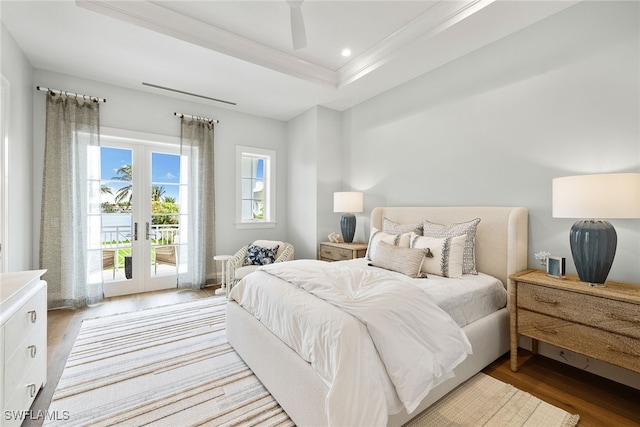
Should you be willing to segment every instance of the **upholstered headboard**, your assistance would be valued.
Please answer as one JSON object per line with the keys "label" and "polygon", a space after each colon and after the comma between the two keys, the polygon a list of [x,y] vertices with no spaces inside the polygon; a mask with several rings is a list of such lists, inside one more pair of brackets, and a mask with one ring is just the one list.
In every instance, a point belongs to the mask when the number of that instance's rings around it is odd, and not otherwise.
{"label": "upholstered headboard", "polygon": [[476,235],[476,264],[477,270],[500,279],[506,287],[510,275],[527,268],[528,250],[528,210],[522,207],[378,207],[371,212],[371,227],[382,230],[384,217],[401,224],[420,223],[425,220],[446,225],[481,218]]}

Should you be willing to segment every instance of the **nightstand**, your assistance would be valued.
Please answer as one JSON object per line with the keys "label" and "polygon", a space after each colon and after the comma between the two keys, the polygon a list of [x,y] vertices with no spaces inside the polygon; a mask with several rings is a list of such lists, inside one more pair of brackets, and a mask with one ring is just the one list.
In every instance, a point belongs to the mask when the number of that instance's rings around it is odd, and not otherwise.
{"label": "nightstand", "polygon": [[321,242],[319,252],[319,259],[326,261],[336,261],[347,260],[365,257],[368,244],[366,243],[343,243]]}
{"label": "nightstand", "polygon": [[528,270],[510,276],[509,293],[511,364],[512,371],[517,371],[518,334],[533,338],[533,352],[537,353],[537,342],[541,341],[640,373],[640,285],[609,281],[602,287],[591,287],[587,284],[579,281],[578,276],[568,275],[566,279],[558,279],[538,270]]}

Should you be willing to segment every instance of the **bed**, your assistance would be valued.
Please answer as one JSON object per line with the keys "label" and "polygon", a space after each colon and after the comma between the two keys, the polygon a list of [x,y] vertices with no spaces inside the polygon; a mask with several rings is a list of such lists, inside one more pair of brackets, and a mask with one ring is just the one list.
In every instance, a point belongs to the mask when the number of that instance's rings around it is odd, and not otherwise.
{"label": "bed", "polygon": [[[477,373],[509,350],[509,316],[505,304],[489,313],[460,324],[461,320],[455,320],[472,350],[455,362],[454,369],[428,385],[429,392],[409,405],[401,387],[393,383],[397,394],[391,397],[387,382],[379,373],[362,375],[363,365],[381,365],[385,370],[386,358],[382,363],[359,351],[369,345],[364,340],[356,345],[343,345],[340,357],[344,359],[347,367],[340,370],[341,375],[333,377],[335,384],[328,383],[324,366],[335,363],[318,362],[306,347],[270,331],[265,325],[272,318],[280,321],[284,329],[316,330],[308,322],[314,310],[306,309],[295,313],[296,308],[270,308],[267,314],[250,313],[249,283],[245,284],[241,281],[230,293],[227,305],[227,336],[230,343],[296,424],[302,426],[355,425],[370,424],[396,426],[403,425],[457,386]],[[496,279],[501,286],[507,287],[509,275],[527,268],[528,211],[520,207],[379,207],[372,211],[370,224],[372,235],[383,229],[388,221],[400,225],[421,223],[427,219],[430,223],[447,225],[466,222],[478,218],[474,244],[474,256],[478,277]],[[253,296],[255,305],[262,305],[264,300],[277,300],[292,304],[300,298],[316,298],[308,295],[291,297],[290,283],[272,271],[259,271],[242,280],[257,283],[268,282],[269,293]],[[373,260],[341,261],[328,269],[346,277],[360,274],[358,268],[368,275]],[[299,260],[298,271],[291,273],[297,278],[313,280],[317,266],[313,261]],[[334,399],[338,384],[356,383],[355,389],[347,390],[347,398]],[[401,304],[416,298],[410,292],[396,292],[406,298]],[[293,327],[291,319],[303,317],[305,325]],[[376,378],[374,382],[382,384],[380,390],[373,385],[367,386],[369,378]],[[397,282],[429,281],[433,275],[426,279],[401,279]],[[475,275],[464,274],[460,279],[438,279],[445,280],[462,280]],[[349,312],[344,318],[359,317],[358,313]],[[352,418],[366,413],[375,418]],[[391,378],[396,369],[386,367]],[[316,276],[326,280],[330,277],[320,273]],[[281,287],[285,293],[281,296],[275,296]],[[343,408],[334,408],[336,399]],[[312,288],[322,287],[322,283],[315,283]],[[376,328],[365,321],[366,328]],[[344,381],[346,371],[349,375],[349,381]],[[379,402],[386,398],[387,406]],[[379,349],[377,340],[372,346]],[[386,338],[397,335],[391,332]],[[346,360],[355,356],[358,360]],[[385,352],[379,351],[381,359]]]}

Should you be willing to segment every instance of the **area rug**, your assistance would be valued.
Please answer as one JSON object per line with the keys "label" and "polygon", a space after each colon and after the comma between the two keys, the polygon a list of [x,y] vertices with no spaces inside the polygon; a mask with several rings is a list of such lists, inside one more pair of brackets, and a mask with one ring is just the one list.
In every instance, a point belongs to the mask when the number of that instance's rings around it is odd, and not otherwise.
{"label": "area rug", "polygon": [[[225,334],[225,299],[210,298],[196,301],[100,318],[84,320],[53,397],[48,413],[57,415],[44,422],[45,426],[170,426],[221,425],[290,426],[294,424],[229,344]],[[577,417],[484,374],[478,374],[445,397],[410,423],[411,427],[432,426],[575,426]]]}

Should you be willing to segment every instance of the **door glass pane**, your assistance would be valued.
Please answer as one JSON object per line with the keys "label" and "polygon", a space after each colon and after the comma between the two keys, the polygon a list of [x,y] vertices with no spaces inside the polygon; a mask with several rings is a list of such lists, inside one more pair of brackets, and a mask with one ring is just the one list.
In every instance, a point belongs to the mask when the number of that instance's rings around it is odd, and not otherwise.
{"label": "door glass pane", "polygon": [[176,275],[177,271],[180,237],[178,233],[179,227],[180,173],[180,155],[154,152],[151,155],[151,222],[150,229],[151,251],[151,275]]}
{"label": "door glass pane", "polygon": [[101,148],[101,183],[100,187],[101,201],[101,234],[102,272],[104,281],[123,280],[132,279],[132,259],[133,215],[131,203],[133,199],[132,172],[132,150],[108,147]]}

